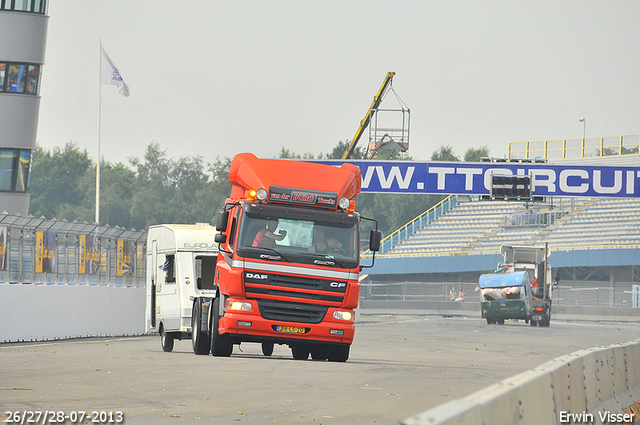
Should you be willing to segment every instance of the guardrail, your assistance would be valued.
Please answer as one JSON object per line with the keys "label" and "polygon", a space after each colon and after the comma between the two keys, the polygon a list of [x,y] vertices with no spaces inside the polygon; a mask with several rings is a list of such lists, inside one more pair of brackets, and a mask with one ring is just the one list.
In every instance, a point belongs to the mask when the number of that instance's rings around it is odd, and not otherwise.
{"label": "guardrail", "polygon": [[529,424],[589,423],[635,423],[639,419],[640,381],[640,339],[628,343],[581,350],[552,360],[536,368],[507,379],[460,399],[448,402],[401,421],[402,425],[428,425],[490,424],[494,425]]}

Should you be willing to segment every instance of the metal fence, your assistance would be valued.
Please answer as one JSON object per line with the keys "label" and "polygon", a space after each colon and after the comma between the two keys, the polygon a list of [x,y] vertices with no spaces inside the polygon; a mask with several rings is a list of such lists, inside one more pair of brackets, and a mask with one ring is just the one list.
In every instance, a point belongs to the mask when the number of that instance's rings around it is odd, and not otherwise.
{"label": "metal fence", "polygon": [[[363,282],[361,290],[361,299],[365,300],[410,301],[453,301],[460,296],[460,289],[464,289],[464,302],[480,302],[480,293],[476,291],[477,283],[473,282],[406,282],[387,282],[383,283]],[[619,307],[640,308],[640,286],[631,282],[617,282],[612,286],[610,282],[561,281],[559,286],[553,290],[553,305],[558,306],[608,307]],[[454,295],[452,299],[452,288]]]}
{"label": "metal fence", "polygon": [[55,285],[88,285],[140,287],[144,286],[145,266],[146,232],[73,221],[28,217],[3,213],[0,217],[0,284],[13,283]]}

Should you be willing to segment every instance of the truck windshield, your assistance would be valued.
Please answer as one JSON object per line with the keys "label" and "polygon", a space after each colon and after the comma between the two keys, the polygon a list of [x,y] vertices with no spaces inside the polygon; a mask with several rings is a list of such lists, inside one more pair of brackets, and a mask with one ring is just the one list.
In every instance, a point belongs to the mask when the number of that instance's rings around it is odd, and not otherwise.
{"label": "truck windshield", "polygon": [[281,261],[287,261],[350,268],[358,266],[359,245],[358,220],[357,215],[333,212],[313,212],[309,210],[277,207],[270,208],[262,207],[253,212],[251,208],[245,208],[240,223],[238,244],[237,248],[240,255],[248,257],[275,259],[279,255]]}

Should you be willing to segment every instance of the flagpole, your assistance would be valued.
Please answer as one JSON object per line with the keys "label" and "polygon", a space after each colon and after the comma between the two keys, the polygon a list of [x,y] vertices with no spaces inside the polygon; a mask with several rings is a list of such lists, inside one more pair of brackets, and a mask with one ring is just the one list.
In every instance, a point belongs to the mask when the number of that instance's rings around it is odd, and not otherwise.
{"label": "flagpole", "polygon": [[99,39],[100,47],[99,51],[100,57],[98,78],[99,80],[99,90],[98,113],[98,126],[97,149],[96,172],[96,182],[95,221],[98,225],[100,221],[100,149],[101,127],[101,98],[102,76],[101,77],[102,69],[102,55],[101,38]]}

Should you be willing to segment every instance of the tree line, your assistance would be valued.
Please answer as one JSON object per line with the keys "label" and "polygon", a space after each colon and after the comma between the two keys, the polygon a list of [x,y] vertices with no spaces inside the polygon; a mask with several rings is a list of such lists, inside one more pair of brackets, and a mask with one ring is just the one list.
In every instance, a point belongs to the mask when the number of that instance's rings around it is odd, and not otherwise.
{"label": "tree line", "polygon": [[[165,223],[193,223],[200,222],[215,223],[218,213],[232,189],[228,179],[228,171],[232,158],[218,156],[213,162],[207,163],[201,155],[182,157],[177,159],[169,158],[156,142],[147,146],[143,159],[129,158],[129,164],[119,163],[113,164],[103,159],[101,163],[100,206],[100,223],[131,229],[145,230],[150,225]],[[50,150],[37,146],[33,156],[30,190],[30,215],[94,223],[95,215],[96,165],[89,156],[87,150],[81,151],[76,144],[69,142],[63,147],[56,147]],[[408,195],[362,193],[356,201],[356,210],[368,217],[376,218],[384,235],[389,234],[440,201],[443,196],[414,194]],[[283,147],[277,157],[308,159],[340,159],[349,143],[341,140],[330,152],[315,155],[311,153],[298,154]],[[433,152],[431,160],[460,161],[448,144]],[[463,161],[477,161],[489,154],[489,149],[484,146],[477,149],[467,149]],[[406,154],[395,152],[380,152],[372,159],[394,159],[413,160]],[[356,149],[353,156],[357,159],[365,158],[365,149]]]}

